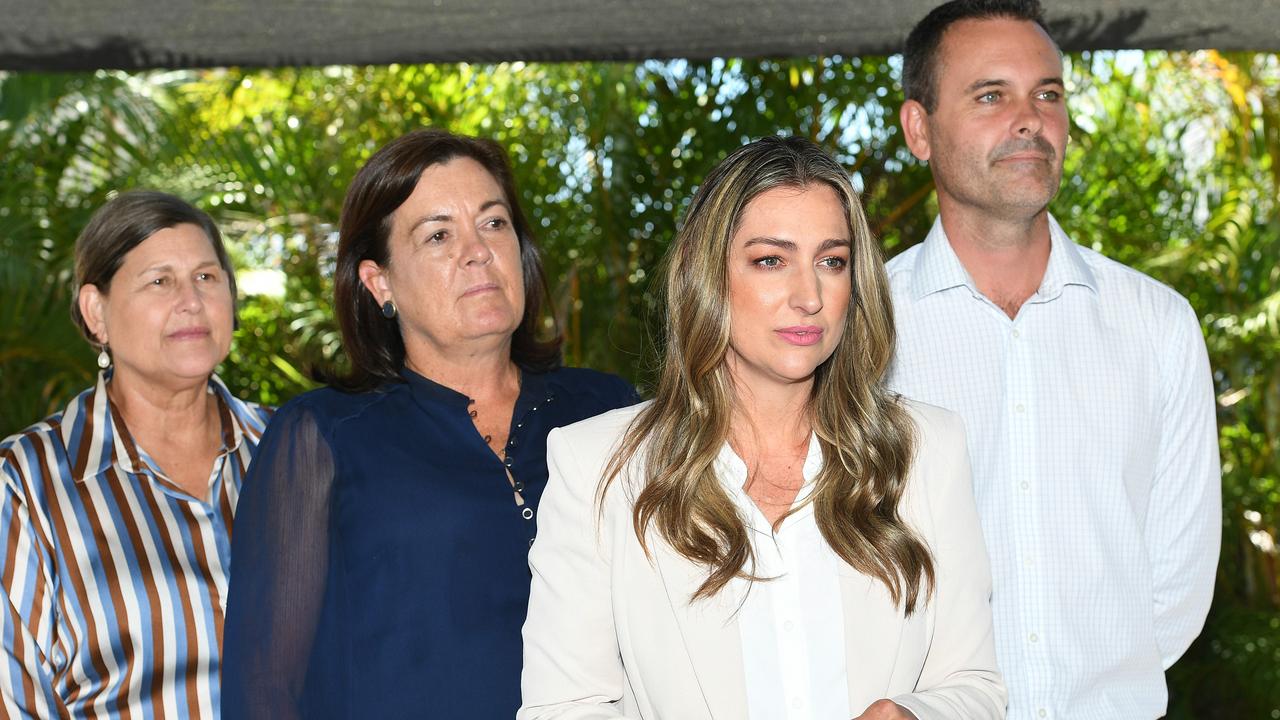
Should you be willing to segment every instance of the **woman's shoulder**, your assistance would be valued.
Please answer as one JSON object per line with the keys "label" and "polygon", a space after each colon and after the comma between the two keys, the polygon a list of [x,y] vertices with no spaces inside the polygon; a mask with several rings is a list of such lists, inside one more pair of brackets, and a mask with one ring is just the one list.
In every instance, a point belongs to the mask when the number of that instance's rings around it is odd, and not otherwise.
{"label": "woman's shoulder", "polygon": [[964,424],[960,415],[948,409],[911,399],[900,395],[898,401],[910,417],[917,433],[917,441],[921,447],[929,447],[937,443],[952,443],[958,441],[963,442],[965,434]]}
{"label": "woman's shoulder", "polygon": [[21,495],[30,489],[47,487],[45,472],[58,476],[69,476],[72,471],[68,461],[68,446],[79,452],[81,444],[93,442],[96,435],[102,433],[96,426],[104,421],[104,409],[95,406],[96,387],[91,386],[76,395],[64,408],[0,441],[0,476],[5,484]]}
{"label": "woman's shoulder", "polygon": [[547,382],[556,388],[557,393],[579,401],[603,403],[610,409],[636,403],[640,399],[633,385],[618,375],[586,368],[562,367],[547,372]]}
{"label": "woman's shoulder", "polygon": [[652,401],[619,408],[552,430],[548,438],[548,456],[562,463],[561,467],[574,467],[578,468],[577,481],[593,487],[598,482],[618,451],[623,439],[637,417]]}
{"label": "woman's shoulder", "polygon": [[289,400],[275,411],[273,422],[296,421],[303,418],[327,425],[356,417],[384,400],[393,392],[393,388],[385,387],[367,391],[352,392],[329,386],[325,386],[302,393]]}
{"label": "woman's shoulder", "polygon": [[591,446],[610,445],[622,437],[642,410],[652,402],[647,401],[613,409],[603,413],[559,428],[555,431],[568,443],[576,447],[583,443]]}

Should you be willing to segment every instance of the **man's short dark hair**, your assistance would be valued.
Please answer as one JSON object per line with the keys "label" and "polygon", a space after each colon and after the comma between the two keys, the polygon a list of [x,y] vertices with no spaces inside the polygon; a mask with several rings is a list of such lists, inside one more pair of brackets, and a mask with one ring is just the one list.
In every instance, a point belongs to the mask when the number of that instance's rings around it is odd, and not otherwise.
{"label": "man's short dark hair", "polygon": [[938,50],[946,30],[953,24],[962,20],[982,20],[1004,18],[1034,22],[1048,33],[1043,17],[1043,11],[1038,0],[952,0],[935,8],[911,30],[904,47],[902,83],[906,99],[918,101],[930,114],[935,109],[937,100],[936,74]]}

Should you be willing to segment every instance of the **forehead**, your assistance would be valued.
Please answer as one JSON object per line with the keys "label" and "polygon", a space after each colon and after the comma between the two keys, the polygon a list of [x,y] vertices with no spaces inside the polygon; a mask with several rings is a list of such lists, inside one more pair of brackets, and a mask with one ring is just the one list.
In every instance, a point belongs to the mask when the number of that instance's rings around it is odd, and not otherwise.
{"label": "forehead", "polygon": [[744,208],[736,235],[741,241],[758,234],[798,235],[817,234],[824,237],[848,236],[847,220],[841,199],[834,188],[822,182],[813,182],[802,187],[786,186],[772,188],[757,195]]}
{"label": "forehead", "polygon": [[443,163],[436,163],[423,170],[414,189],[404,205],[437,204],[447,204],[468,201],[484,202],[494,199],[506,199],[497,179],[479,162],[469,157],[455,157]]}
{"label": "forehead", "polygon": [[219,262],[211,240],[200,226],[188,223],[183,223],[172,227],[157,230],[124,255],[122,266],[148,266],[162,263],[176,267],[200,265],[209,262]]}
{"label": "forehead", "polygon": [[961,89],[977,79],[1016,81],[1025,78],[1033,78],[1037,82],[1043,78],[1061,76],[1062,59],[1057,47],[1041,27],[1034,22],[1007,18],[969,19],[958,21],[946,30],[938,47],[936,67],[939,89],[945,92]]}

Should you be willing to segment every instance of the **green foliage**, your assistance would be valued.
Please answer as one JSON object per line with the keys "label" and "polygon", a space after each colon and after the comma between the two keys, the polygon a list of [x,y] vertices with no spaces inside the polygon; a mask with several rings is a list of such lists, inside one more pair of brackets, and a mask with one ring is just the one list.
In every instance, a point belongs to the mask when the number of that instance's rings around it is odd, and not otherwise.
{"label": "green foliage", "polygon": [[[312,386],[312,372],[344,363],[331,303],[335,232],[346,182],[380,145],[410,130],[431,125],[495,138],[510,150],[526,210],[538,230],[568,362],[615,371],[643,383],[654,346],[647,332],[661,312],[654,292],[661,259],[698,182],[711,165],[747,139],[778,132],[808,136],[834,153],[852,172],[888,255],[923,239],[932,221],[932,185],[927,167],[911,159],[897,126],[897,58],[833,58],[578,64],[447,65],[69,75],[0,74],[0,352],[0,434],[16,430],[54,409],[92,379],[93,355],[68,322],[72,242],[94,208],[116,190],[147,185],[174,192],[211,211],[223,229],[243,278],[265,272],[276,288],[242,295],[234,350],[220,372],[236,394],[275,405]],[[1274,541],[1280,529],[1280,208],[1280,59],[1273,54],[1087,53],[1068,59],[1073,134],[1055,214],[1078,240],[1161,279],[1187,296],[1202,317],[1219,396],[1224,498],[1223,548],[1216,602],[1203,636],[1171,671],[1171,718],[1280,717],[1280,597]]]}

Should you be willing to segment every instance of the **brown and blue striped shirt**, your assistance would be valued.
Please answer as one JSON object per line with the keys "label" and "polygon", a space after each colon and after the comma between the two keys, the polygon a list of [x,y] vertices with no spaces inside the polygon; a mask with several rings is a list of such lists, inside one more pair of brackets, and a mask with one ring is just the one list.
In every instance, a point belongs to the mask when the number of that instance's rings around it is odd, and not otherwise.
{"label": "brown and blue striped shirt", "polygon": [[243,477],[271,411],[234,398],[215,375],[207,385],[221,408],[223,450],[212,467],[207,498],[195,498],[176,488],[132,438],[107,396],[107,376],[101,374],[96,386],[78,395],[64,411],[0,442],[0,530],[4,547],[0,560],[0,718],[217,718],[219,714],[219,664],[230,555],[231,524]]}

